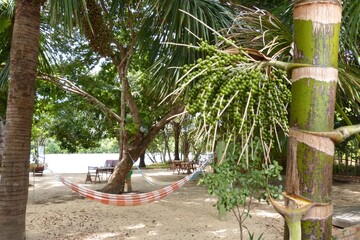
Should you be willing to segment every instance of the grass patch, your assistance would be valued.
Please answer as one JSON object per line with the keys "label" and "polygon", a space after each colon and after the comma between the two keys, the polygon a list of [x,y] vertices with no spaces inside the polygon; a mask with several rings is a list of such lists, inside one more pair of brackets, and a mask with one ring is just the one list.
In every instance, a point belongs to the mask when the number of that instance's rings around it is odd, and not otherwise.
{"label": "grass patch", "polygon": [[166,169],[170,167],[170,164],[166,162],[164,163],[154,163],[150,165],[148,165],[147,164],[146,169]]}

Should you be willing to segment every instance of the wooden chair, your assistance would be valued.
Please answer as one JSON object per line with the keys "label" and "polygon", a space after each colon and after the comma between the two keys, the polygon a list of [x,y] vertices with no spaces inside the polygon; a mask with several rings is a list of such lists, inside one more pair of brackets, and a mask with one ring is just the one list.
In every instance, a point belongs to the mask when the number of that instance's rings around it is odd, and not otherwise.
{"label": "wooden chair", "polygon": [[101,183],[100,177],[98,169],[98,167],[96,167],[88,166],[88,172],[86,177],[85,184],[89,181],[92,183],[93,183],[93,180],[95,184],[98,178],[98,182]]}

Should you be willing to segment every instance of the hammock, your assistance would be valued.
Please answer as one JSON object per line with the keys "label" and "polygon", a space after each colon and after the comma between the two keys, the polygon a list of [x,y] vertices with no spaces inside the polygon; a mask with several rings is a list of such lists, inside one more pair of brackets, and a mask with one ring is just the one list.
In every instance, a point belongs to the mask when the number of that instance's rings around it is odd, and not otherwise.
{"label": "hammock", "polygon": [[[158,186],[166,186],[171,184],[175,182],[171,181],[173,182],[161,181],[157,180],[150,176],[145,173],[138,167],[140,166],[135,165],[137,169],[142,176],[145,180],[145,181],[151,185]],[[190,180],[192,180],[202,171],[195,171],[196,174],[193,175]],[[205,162],[203,165],[202,170],[207,165],[208,165],[209,162]]]}
{"label": "hammock", "polygon": [[74,191],[85,197],[98,202],[109,205],[118,206],[136,206],[141,205],[146,203],[150,203],[164,198],[179,189],[188,181],[193,178],[201,172],[210,161],[206,162],[190,175],[161,189],[146,193],[136,194],[123,194],[121,195],[104,193],[89,189],[81,186],[70,181],[65,179],[64,177],[60,176],[58,178],[62,183]]}

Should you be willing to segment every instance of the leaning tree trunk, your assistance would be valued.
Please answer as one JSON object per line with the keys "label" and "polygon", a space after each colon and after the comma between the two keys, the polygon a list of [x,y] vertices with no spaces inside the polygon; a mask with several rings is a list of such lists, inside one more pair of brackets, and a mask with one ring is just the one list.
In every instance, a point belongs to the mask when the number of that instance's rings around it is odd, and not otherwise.
{"label": "leaning tree trunk", "polygon": [[292,73],[292,98],[290,118],[290,126],[288,150],[287,178],[286,187],[287,192],[294,193],[308,198],[323,205],[314,207],[303,216],[301,224],[302,239],[331,239],[332,221],[332,206],[331,201],[332,175],[334,152],[334,144],[330,139],[307,133],[303,130],[315,132],[325,132],[333,130],[334,123],[335,94],[337,85],[338,73],[337,69],[338,61],[339,36],[341,17],[341,4],[339,0],[296,0],[294,7],[294,56],[295,62],[311,64],[314,66],[294,69]]}
{"label": "leaning tree trunk", "polygon": [[184,107],[180,105],[173,107],[175,108],[163,117],[163,118],[150,128],[149,132],[145,135],[139,134],[135,141],[127,142],[127,152],[123,151],[123,155],[119,162],[116,166],[113,173],[109,179],[108,183],[101,190],[102,192],[113,193],[115,194],[120,193],[126,177],[133,165],[133,161],[136,161],[145,151],[154,139],[161,129],[173,119],[173,117],[180,113],[184,110]]}
{"label": "leaning tree trunk", "polygon": [[10,69],[10,78],[6,117],[5,142],[2,165],[0,172],[1,176],[0,185],[0,235],[2,240],[8,239],[15,240],[25,239],[25,221],[28,192],[29,177],[28,173],[30,150],[30,141],[33,111],[34,107],[34,91],[38,60],[39,38],[40,12],[40,1],[20,0],[16,2],[16,9],[11,48]]}

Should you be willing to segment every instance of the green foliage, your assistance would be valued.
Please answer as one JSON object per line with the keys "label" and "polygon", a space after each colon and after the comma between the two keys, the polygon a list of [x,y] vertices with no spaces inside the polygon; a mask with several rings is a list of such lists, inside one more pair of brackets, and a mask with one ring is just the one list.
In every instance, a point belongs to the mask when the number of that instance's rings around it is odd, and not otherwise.
{"label": "green foliage", "polygon": [[278,198],[281,194],[282,186],[277,186],[268,184],[268,179],[278,178],[281,181],[281,177],[280,173],[282,169],[275,160],[271,165],[266,165],[262,160],[262,155],[260,151],[257,151],[253,153],[251,161],[247,162],[243,156],[239,164],[237,164],[240,154],[241,148],[232,144],[226,153],[226,156],[223,162],[218,165],[213,166],[214,170],[214,174],[205,174],[199,182],[203,184],[208,188],[209,193],[218,197],[217,207],[220,204],[224,206],[227,211],[229,211],[239,206],[247,205],[248,198],[253,197],[259,200],[267,198],[266,188],[268,188],[273,197]]}
{"label": "green foliage", "polygon": [[[79,153],[118,153],[119,151],[117,139],[111,138],[100,139],[97,146],[93,148],[83,148],[80,146],[78,147],[76,152]],[[53,138],[47,138],[46,141],[46,153],[48,154],[65,153],[69,153],[69,150],[62,148],[61,144],[62,143]]]}
{"label": "green foliage", "polygon": [[[218,200],[216,206],[219,210],[224,209],[227,211],[232,211],[239,223],[240,233],[240,239],[243,239],[243,227],[243,223],[247,217],[251,217],[250,210],[252,199],[265,200],[268,202],[268,192],[275,198],[281,198],[282,185],[277,185],[269,184],[269,180],[276,178],[281,181],[281,174],[282,167],[275,161],[271,164],[265,164],[263,159],[263,154],[259,147],[261,141],[255,138],[256,141],[247,149],[251,150],[251,158],[250,162],[246,157],[241,157],[241,145],[232,143],[227,148],[222,140],[218,142],[218,157],[221,163],[213,166],[214,170],[214,174],[206,174],[200,179],[200,183],[204,184],[208,189],[208,193],[217,196]],[[254,234],[252,234],[248,231],[250,239],[254,239]],[[262,238],[261,234],[258,239]]]}
{"label": "green foliage", "polygon": [[197,52],[185,47],[180,47],[175,44],[164,44],[164,42],[169,43],[183,43],[195,45],[199,42],[198,38],[202,38],[210,42],[215,42],[215,37],[212,31],[189,15],[179,10],[182,10],[203,21],[212,28],[218,30],[228,28],[231,24],[232,20],[230,16],[231,8],[221,4],[217,1],[207,0],[193,0],[189,1],[179,0],[154,0],[151,5],[149,17],[145,20],[140,32],[141,42],[141,51],[149,51],[149,61],[155,63],[151,70],[152,75],[157,77],[152,82],[154,95],[162,98],[169,94],[176,86],[176,81],[181,75],[181,71],[180,66],[193,62],[200,56]]}
{"label": "green foliage", "polygon": [[147,165],[146,168],[149,169],[168,169],[170,166],[171,165],[167,162],[163,162],[165,163],[152,163],[151,165]]}
{"label": "green foliage", "polygon": [[0,87],[0,118],[4,118],[5,116],[6,111],[7,95],[7,91],[5,89],[1,89]]}
{"label": "green foliage", "polygon": [[360,45],[359,47],[360,37],[359,33],[360,29],[360,17],[358,13],[360,12],[360,2],[356,0],[343,0],[343,10],[342,14],[343,14],[342,22],[343,24],[341,28],[341,33],[340,38],[341,36],[340,56],[344,62],[346,62],[350,65],[355,65],[360,66]]}
{"label": "green foliage", "polygon": [[63,149],[60,147],[60,143],[54,139],[53,138],[49,138],[48,140],[47,138],[46,149],[46,154],[54,154],[63,153],[67,153],[69,152],[65,149]]}
{"label": "green foliage", "polygon": [[15,1],[1,1],[0,4],[0,60],[0,88],[5,88],[9,73],[10,51],[11,42],[12,28],[12,19],[14,11],[15,5]]}
{"label": "green foliage", "polygon": [[[255,234],[253,233],[251,233],[248,231],[249,240],[255,240]],[[265,233],[261,233],[261,235],[256,239],[259,240],[263,239],[263,234]]]}

